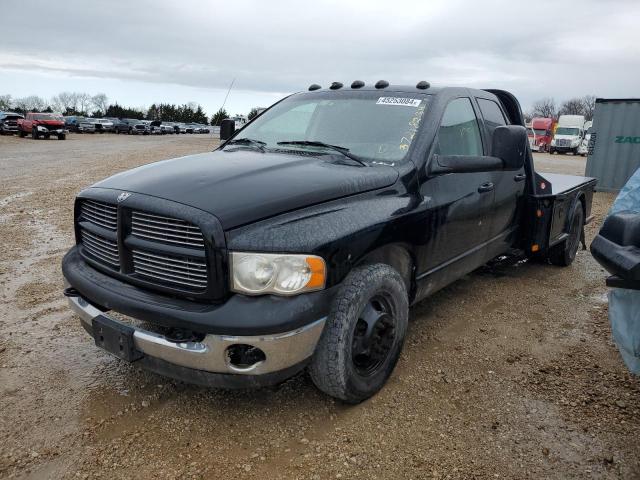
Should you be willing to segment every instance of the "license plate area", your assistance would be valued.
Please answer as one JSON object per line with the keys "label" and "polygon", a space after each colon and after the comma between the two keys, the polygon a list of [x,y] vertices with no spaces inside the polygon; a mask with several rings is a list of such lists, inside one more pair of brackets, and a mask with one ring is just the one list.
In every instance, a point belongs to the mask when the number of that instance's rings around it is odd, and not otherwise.
{"label": "license plate area", "polygon": [[140,359],[144,354],[135,348],[133,335],[135,331],[134,328],[116,321],[103,315],[101,315],[93,319],[92,324],[93,335],[96,345],[117,357],[130,362]]}

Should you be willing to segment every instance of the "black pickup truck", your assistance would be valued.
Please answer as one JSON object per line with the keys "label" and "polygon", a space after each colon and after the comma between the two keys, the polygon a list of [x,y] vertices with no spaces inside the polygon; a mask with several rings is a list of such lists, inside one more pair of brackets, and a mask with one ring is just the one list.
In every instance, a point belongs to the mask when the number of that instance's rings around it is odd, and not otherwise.
{"label": "black pickup truck", "polygon": [[279,101],[237,132],[229,120],[221,126],[222,143],[215,151],[146,165],[108,178],[81,192],[75,202],[76,245],[65,255],[62,266],[68,300],[96,344],[118,357],[169,377],[209,386],[248,387],[278,383],[307,367],[314,384],[328,394],[353,404],[371,396],[384,385],[399,357],[407,329],[409,306],[498,256],[519,255],[567,267],[574,260],[590,213],[595,179],[557,175],[541,176],[535,172],[520,107],[513,95],[505,91],[432,87],[424,81],[410,87],[390,86],[385,80],[369,86],[357,80],[347,87],[337,82],[324,89],[317,85]]}

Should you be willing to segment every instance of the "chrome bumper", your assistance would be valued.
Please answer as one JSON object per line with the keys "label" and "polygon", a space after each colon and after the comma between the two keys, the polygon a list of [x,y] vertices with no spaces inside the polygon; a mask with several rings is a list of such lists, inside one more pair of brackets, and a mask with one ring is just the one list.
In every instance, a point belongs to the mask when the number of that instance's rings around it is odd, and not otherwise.
{"label": "chrome bumper", "polygon": [[[296,330],[278,334],[254,336],[232,336],[207,334],[201,342],[171,342],[160,334],[136,328],[133,335],[135,347],[146,355],[160,359],[175,365],[215,373],[247,375],[259,375],[280,371],[304,361],[312,355],[322,332],[326,319],[323,318]],[[246,368],[239,368],[230,363],[226,348],[236,344],[252,345],[260,349],[265,353],[265,359]],[[92,305],[80,296],[68,297],[70,307],[80,318],[86,330],[91,332],[93,319],[101,315],[116,320]]]}

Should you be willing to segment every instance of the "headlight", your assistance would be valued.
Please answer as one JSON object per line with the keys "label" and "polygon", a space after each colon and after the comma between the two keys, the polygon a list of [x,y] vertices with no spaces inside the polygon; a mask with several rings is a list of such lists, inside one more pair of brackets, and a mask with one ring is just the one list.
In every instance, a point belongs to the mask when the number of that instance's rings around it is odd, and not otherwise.
{"label": "headlight", "polygon": [[40,131],[47,131],[46,127],[41,126],[37,126],[37,130]]}
{"label": "headlight", "polygon": [[551,145],[554,146],[555,146],[556,140],[554,139],[551,140]]}
{"label": "headlight", "polygon": [[326,275],[326,268],[324,260],[320,257],[312,255],[252,253],[231,252],[231,279],[232,289],[237,292],[252,295],[268,294],[291,295],[323,289],[325,285]]}

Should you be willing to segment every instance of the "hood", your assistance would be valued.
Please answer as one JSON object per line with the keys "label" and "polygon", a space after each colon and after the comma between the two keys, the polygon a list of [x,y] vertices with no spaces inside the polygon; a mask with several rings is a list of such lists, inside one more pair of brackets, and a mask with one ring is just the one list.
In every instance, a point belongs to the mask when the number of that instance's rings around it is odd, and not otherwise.
{"label": "hood", "polygon": [[64,126],[64,121],[50,119],[52,120],[34,120],[34,123],[41,125],[60,126]]}
{"label": "hood", "polygon": [[328,155],[317,156],[268,153],[239,149],[232,151],[217,151],[153,163],[115,175],[93,186],[155,196],[195,207],[215,215],[220,221],[225,230],[285,212],[327,201],[392,185],[398,178],[397,170],[389,166],[362,167],[335,163],[338,156]]}

